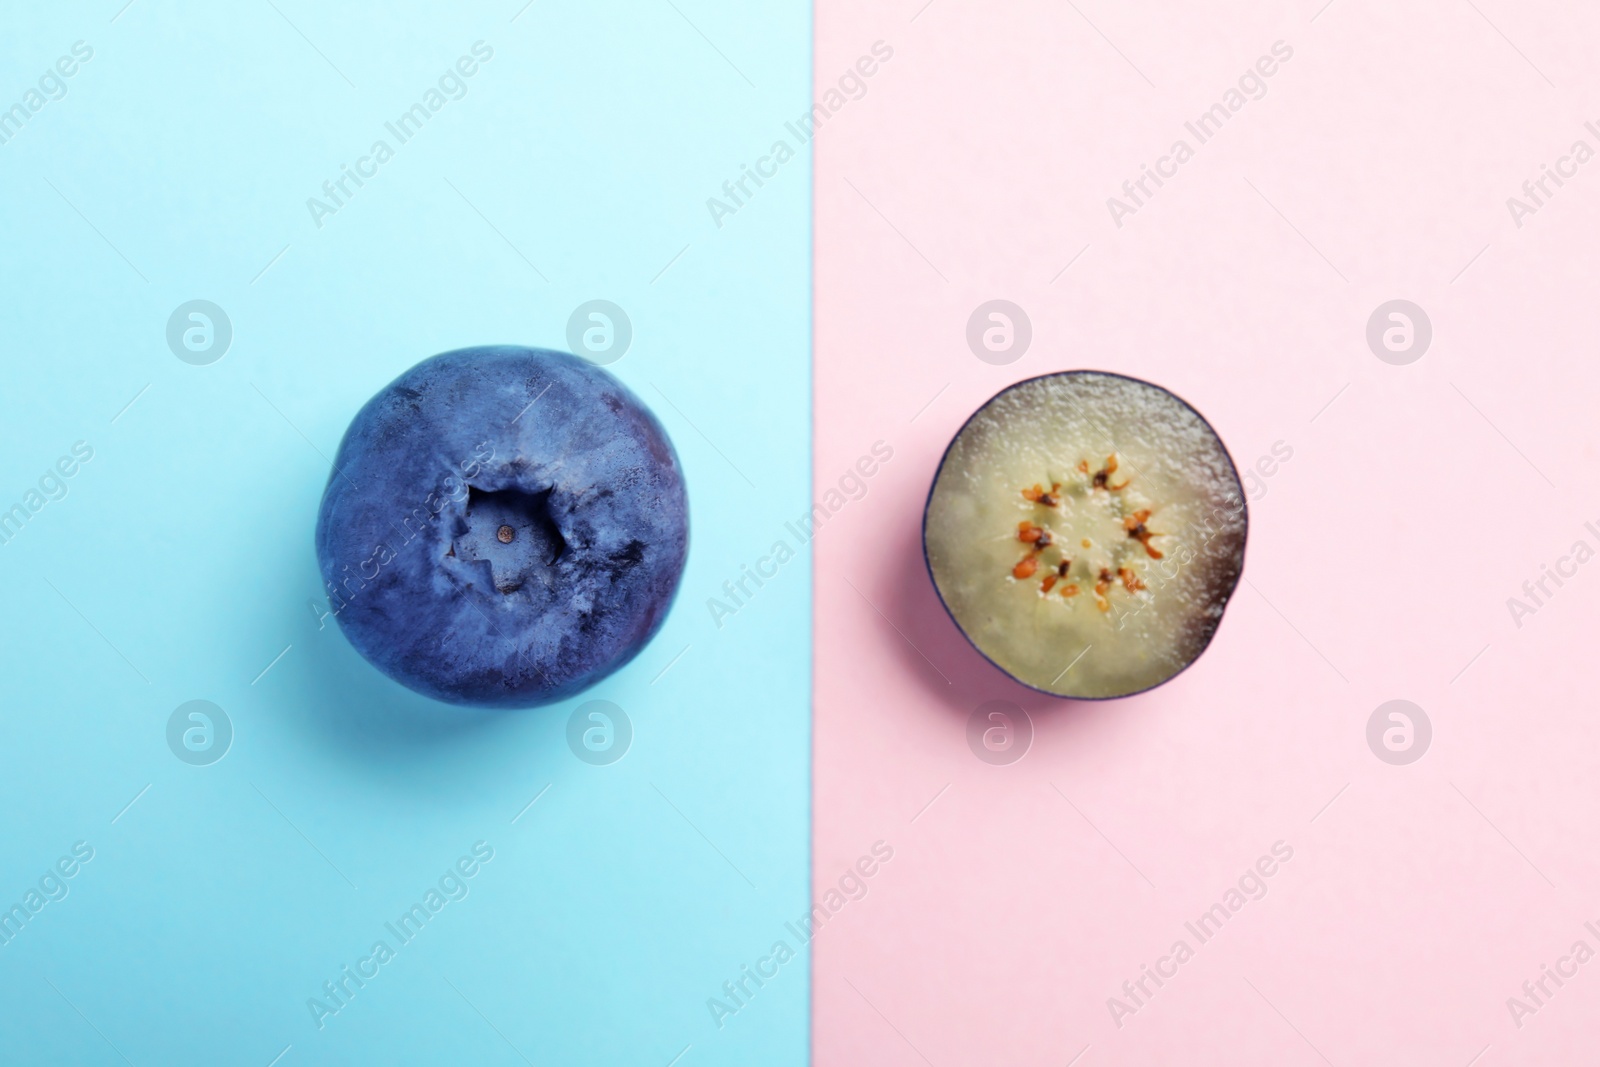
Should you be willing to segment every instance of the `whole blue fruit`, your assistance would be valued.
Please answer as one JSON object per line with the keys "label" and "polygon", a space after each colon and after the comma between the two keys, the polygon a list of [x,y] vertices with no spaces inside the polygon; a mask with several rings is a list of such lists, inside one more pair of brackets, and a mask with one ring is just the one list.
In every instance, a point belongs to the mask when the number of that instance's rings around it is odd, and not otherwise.
{"label": "whole blue fruit", "polygon": [[351,644],[376,667],[411,689],[446,702],[485,706],[530,706],[557,701],[588,687],[630,661],[660,628],[677,589],[687,554],[687,498],[675,452],[663,427],[640,400],[608,372],[568,353],[509,346],[486,346],[442,353],[408,370],[364,405],[344,435],[321,503],[315,544],[332,611]]}

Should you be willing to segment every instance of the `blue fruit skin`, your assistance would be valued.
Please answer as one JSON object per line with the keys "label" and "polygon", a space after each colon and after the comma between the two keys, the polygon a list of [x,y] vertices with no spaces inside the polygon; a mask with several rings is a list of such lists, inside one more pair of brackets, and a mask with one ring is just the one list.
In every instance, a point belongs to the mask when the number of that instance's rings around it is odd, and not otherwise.
{"label": "blue fruit skin", "polygon": [[[353,646],[380,670],[413,690],[452,704],[523,707],[559,701],[597,682],[632,659],[659,629],[674,598],[687,554],[687,497],[676,455],[663,427],[637,397],[605,370],[566,353],[509,346],[489,346],[449,351],[418,363],[371,399],[354,418],[342,442],[321,505],[315,539],[319,565],[336,619]],[[512,528],[510,544],[496,536],[504,525]]]}

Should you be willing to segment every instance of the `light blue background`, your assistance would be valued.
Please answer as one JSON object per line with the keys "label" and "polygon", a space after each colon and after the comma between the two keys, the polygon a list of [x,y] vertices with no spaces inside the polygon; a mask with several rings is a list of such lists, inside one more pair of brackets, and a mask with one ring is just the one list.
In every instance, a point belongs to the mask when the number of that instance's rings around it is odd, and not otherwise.
{"label": "light blue background", "polygon": [[[5,680],[0,788],[0,905],[10,905],[79,839],[97,850],[62,901],[48,904],[0,954],[0,1053],[7,1064],[435,1064],[701,1064],[802,1064],[808,1055],[809,960],[794,960],[719,1032],[705,1001],[768,949],[809,898],[809,558],[802,553],[719,630],[705,603],[809,504],[809,156],[793,161],[719,230],[704,203],[809,106],[810,8],[799,0],[491,3],[193,3],[8,5],[0,30],[0,106],[10,106],[78,39],[95,55],[0,153],[4,389],[0,396],[0,510],[13,504],[79,438],[95,456],[0,552],[0,662]],[[612,369],[655,409],[677,444],[692,495],[691,553],[677,604],[663,631],[632,665],[574,702],[508,715],[448,709],[407,692],[362,662],[330,621],[319,631],[312,529],[331,454],[360,403],[416,360],[450,348],[500,341],[564,348],[568,313],[600,296],[631,314],[634,345]],[[481,838],[495,859],[320,1032],[305,1004],[394,920]],[[591,696],[616,701],[634,721],[633,749],[613,766],[584,765],[565,746],[567,714]],[[229,754],[208,768],[176,760],[163,736],[172,709],[197,697],[223,706],[237,731]],[[203,368],[180,363],[164,344],[168,314],[192,297],[222,305],[235,329],[226,358]],[[480,39],[495,55],[408,145],[383,130]],[[383,135],[397,156],[319,231],[304,201]]]}

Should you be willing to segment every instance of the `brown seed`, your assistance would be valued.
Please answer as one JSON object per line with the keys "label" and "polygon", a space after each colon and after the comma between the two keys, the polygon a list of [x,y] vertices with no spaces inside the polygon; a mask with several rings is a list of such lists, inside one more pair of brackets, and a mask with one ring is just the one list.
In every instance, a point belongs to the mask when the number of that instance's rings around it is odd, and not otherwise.
{"label": "brown seed", "polygon": [[513,541],[515,534],[514,528],[509,525],[502,525],[498,528],[497,535],[497,540],[503,544],[509,544]]}

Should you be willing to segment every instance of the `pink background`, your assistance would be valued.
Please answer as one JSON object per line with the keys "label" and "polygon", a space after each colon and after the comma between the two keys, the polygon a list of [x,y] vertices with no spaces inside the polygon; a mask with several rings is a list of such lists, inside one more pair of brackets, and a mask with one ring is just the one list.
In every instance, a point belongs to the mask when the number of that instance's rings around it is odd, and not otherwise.
{"label": "pink background", "polygon": [[[1471,2],[1213,3],[1201,11],[1108,3],[818,0],[817,95],[882,39],[895,53],[816,139],[816,488],[819,498],[880,438],[895,454],[816,537],[815,889],[819,897],[879,838],[895,849],[859,899],[830,919],[815,942],[814,1045],[818,1064],[1518,1063],[1592,1059],[1600,961],[1590,961],[1518,1029],[1505,1002],[1600,924],[1600,782],[1593,682],[1600,562],[1588,563],[1518,629],[1505,602],[1600,521],[1595,354],[1600,160],[1591,161],[1518,229],[1505,201],[1562,154],[1600,114],[1600,13],[1580,4]],[[1246,574],[1211,649],[1188,672],[1152,694],[1102,704],[1059,702],[1018,687],[978,657],[940,610],[920,559],[920,510],[942,448],[969,413],[1009,382],[1078,366],[1124,372],[1169,386],[1207,416],[1243,469],[1282,440],[1294,453],[1252,498]],[[1177,940],[1277,840],[1294,858],[1119,1029],[1106,1003]],[[968,713],[997,697],[1029,710],[1037,735],[1020,763],[991,767],[966,747]],[[1364,341],[1368,315],[1393,298],[1415,300],[1433,320],[1433,347],[1408,367],[1380,363]],[[1017,302],[1033,321],[1032,348],[1008,367],[980,363],[963,336],[972,309],[995,297]],[[1409,767],[1384,764],[1366,746],[1367,717],[1395,697],[1417,702],[1433,721],[1432,748]],[[1279,39],[1295,53],[1211,142],[1200,146],[1184,129]],[[1196,156],[1119,230],[1105,202],[1182,136]]]}

